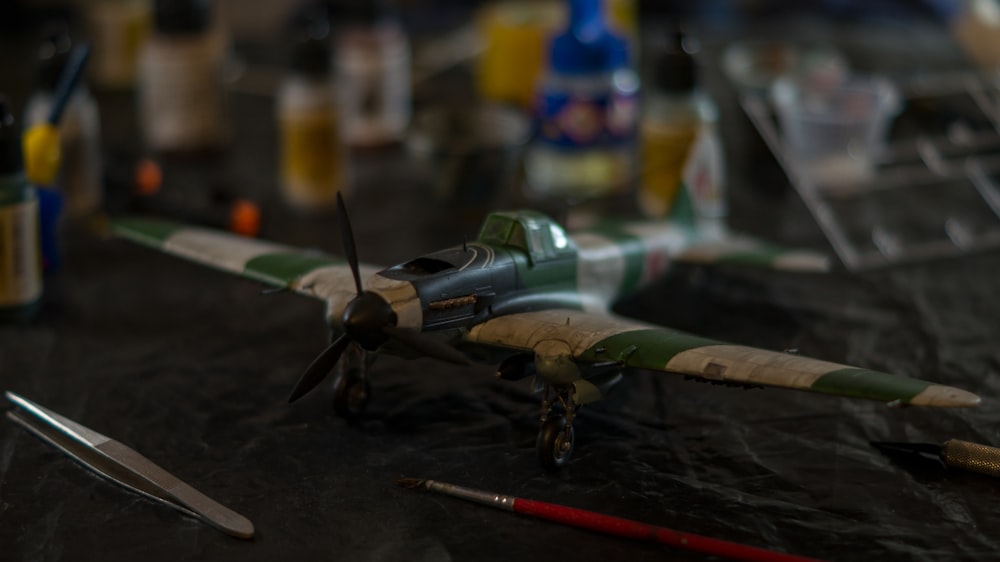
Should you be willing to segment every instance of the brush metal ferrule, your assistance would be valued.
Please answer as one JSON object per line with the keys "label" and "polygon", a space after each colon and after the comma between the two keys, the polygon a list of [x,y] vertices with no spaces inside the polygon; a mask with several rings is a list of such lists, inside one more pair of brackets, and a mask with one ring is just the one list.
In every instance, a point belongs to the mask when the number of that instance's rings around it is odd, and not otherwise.
{"label": "brush metal ferrule", "polygon": [[943,444],[941,454],[942,460],[948,465],[979,473],[996,477],[1000,477],[1000,448],[955,439],[951,439]]}
{"label": "brush metal ferrule", "polygon": [[425,487],[429,490],[461,498],[473,502],[507,511],[513,511],[515,498],[511,496],[497,494],[485,491],[468,488],[451,484],[429,480],[425,481]]}

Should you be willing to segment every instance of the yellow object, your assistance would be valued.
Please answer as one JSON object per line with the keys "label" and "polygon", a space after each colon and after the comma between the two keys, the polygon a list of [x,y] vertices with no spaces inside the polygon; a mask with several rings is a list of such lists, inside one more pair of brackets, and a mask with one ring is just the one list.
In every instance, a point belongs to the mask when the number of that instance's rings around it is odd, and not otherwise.
{"label": "yellow object", "polygon": [[54,126],[46,122],[32,126],[24,133],[22,141],[24,154],[25,172],[30,183],[43,186],[51,185],[55,178],[60,165],[61,155],[59,130]]}
{"label": "yellow object", "polygon": [[640,141],[642,162],[639,193],[640,204],[645,214],[660,217],[668,215],[683,181],[682,177],[701,124],[693,120],[688,122],[673,124],[664,124],[652,122],[644,123],[641,129]]}
{"label": "yellow object", "polygon": [[636,0],[607,0],[605,10],[608,17],[608,21],[617,32],[628,38],[630,42],[637,38],[638,32],[638,20]]}
{"label": "yellow object", "polygon": [[503,1],[486,7],[479,17],[479,24],[486,47],[480,59],[477,78],[479,91],[484,98],[491,101],[515,103],[527,108],[533,105],[537,82],[543,71],[550,38],[564,23],[566,17],[565,6],[560,2]]}
{"label": "yellow object", "polygon": [[[477,17],[480,34],[484,38],[485,48],[479,62],[477,83],[480,94],[487,100],[505,103],[514,103],[527,108],[533,106],[539,78],[545,70],[551,37],[566,25],[567,12],[565,0],[504,0],[487,5]],[[606,0],[605,9],[609,22],[615,31],[628,38],[633,59],[637,45],[636,0]]]}
{"label": "yellow object", "polygon": [[332,208],[343,178],[341,147],[338,140],[337,120],[331,111],[307,112],[300,115],[286,115],[281,121],[281,160],[282,182],[286,198],[294,205],[304,210],[319,210]]}
{"label": "yellow object", "polygon": [[988,71],[1000,68],[1000,5],[994,0],[967,0],[960,3],[962,9],[957,16],[950,21],[949,26],[951,31],[967,54],[977,65]]}

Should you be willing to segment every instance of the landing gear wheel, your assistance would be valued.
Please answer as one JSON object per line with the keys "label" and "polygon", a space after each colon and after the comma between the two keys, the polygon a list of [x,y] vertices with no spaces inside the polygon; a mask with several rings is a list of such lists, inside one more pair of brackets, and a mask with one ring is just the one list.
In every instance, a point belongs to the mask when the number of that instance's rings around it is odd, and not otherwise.
{"label": "landing gear wheel", "polygon": [[348,420],[358,419],[362,416],[366,408],[371,391],[367,377],[363,377],[358,369],[350,369],[340,374],[334,382],[334,388],[333,407],[337,415]]}
{"label": "landing gear wheel", "polygon": [[566,424],[566,418],[559,414],[550,414],[546,420],[541,426],[536,442],[536,447],[539,461],[543,468],[551,472],[558,471],[567,464],[572,456],[575,440],[573,427]]}

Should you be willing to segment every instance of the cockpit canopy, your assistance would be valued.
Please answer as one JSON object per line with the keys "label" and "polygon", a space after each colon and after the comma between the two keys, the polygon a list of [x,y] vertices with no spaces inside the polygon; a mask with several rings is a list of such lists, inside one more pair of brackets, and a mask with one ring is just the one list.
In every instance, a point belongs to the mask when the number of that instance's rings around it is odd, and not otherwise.
{"label": "cockpit canopy", "polygon": [[571,257],[576,254],[576,248],[561,226],[543,214],[531,211],[493,212],[484,221],[477,240],[486,244],[505,246],[521,250],[526,253],[533,264],[560,258]]}
{"label": "cockpit canopy", "polygon": [[397,267],[414,276],[433,274],[451,269],[455,269],[457,266],[449,261],[433,256],[424,256],[412,260]]}

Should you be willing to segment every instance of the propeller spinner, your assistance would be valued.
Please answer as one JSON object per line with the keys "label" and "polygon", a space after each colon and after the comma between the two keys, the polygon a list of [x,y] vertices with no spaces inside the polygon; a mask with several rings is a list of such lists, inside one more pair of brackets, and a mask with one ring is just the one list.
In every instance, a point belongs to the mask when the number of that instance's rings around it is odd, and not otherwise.
{"label": "propeller spinner", "polygon": [[288,399],[290,403],[296,401],[321,383],[337,363],[350,344],[355,343],[367,351],[374,351],[391,338],[425,355],[452,363],[466,365],[470,363],[465,356],[450,346],[425,336],[417,331],[398,327],[396,314],[391,305],[379,294],[364,290],[361,282],[357,252],[352,229],[343,197],[337,193],[337,214],[344,251],[357,289],[357,296],[348,303],[342,317],[344,332],[316,357],[299,379]]}

